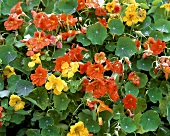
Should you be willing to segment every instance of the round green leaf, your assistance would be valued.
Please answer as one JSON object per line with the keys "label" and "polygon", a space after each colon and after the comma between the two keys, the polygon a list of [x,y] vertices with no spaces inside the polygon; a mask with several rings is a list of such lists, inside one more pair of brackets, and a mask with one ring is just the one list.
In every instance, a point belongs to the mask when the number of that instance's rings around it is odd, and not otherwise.
{"label": "round green leaf", "polygon": [[167,42],[170,41],[170,33],[163,33],[163,41]]}
{"label": "round green leaf", "polygon": [[58,49],[53,53],[52,58],[55,59],[60,56],[62,56],[66,53],[67,49],[65,48],[60,48],[62,49]]}
{"label": "round green leaf", "polygon": [[155,103],[160,100],[162,99],[162,92],[156,87],[152,88],[151,87],[148,91],[148,95],[150,99],[153,103]]}
{"label": "round green leaf", "polygon": [[46,126],[46,127],[42,129],[41,134],[43,136],[61,136],[60,131],[61,130],[57,127],[53,125],[51,126]]}
{"label": "round green leaf", "polygon": [[86,36],[85,34],[78,34],[76,37],[78,42],[82,43],[83,46],[87,46],[90,45],[91,42],[90,41]]}
{"label": "round green leaf", "polygon": [[60,0],[60,1],[57,6],[57,10],[58,9],[62,12],[66,14],[71,14],[75,12],[78,5],[78,1],[76,0],[70,0],[72,1],[68,0]]}
{"label": "round green leaf", "polygon": [[154,12],[153,17],[155,22],[160,19],[165,19],[166,18],[166,14],[163,13],[165,12],[164,8],[160,8],[159,6],[154,6],[156,7],[155,14]]}
{"label": "round green leaf", "polygon": [[21,114],[14,114],[16,113],[12,114],[12,116],[10,122],[12,122],[16,124],[20,124],[23,120],[24,122],[25,116]]}
{"label": "round green leaf", "polygon": [[125,117],[125,119],[124,117],[122,121],[121,119],[120,125],[123,130],[128,133],[130,133],[134,132],[137,128],[135,123],[133,119],[132,121],[132,118],[128,117]]}
{"label": "round green leaf", "polygon": [[34,87],[31,82],[30,82],[26,80],[20,80],[17,84],[15,92],[20,96],[26,96],[31,92],[33,92],[31,91],[35,88]]}
{"label": "round green leaf", "polygon": [[54,95],[53,97],[54,103],[54,107],[57,108],[55,109],[59,111],[66,110],[70,101],[70,100],[65,93],[61,93],[60,95]]}
{"label": "round green leaf", "polygon": [[149,26],[151,23],[151,19],[148,15],[143,22],[139,25],[139,29],[145,28]]}
{"label": "round green leaf", "polygon": [[135,54],[137,50],[136,51],[136,46],[135,42],[133,42],[131,38],[127,37],[122,37],[118,39],[116,50],[115,54],[120,57],[122,57],[120,58],[126,57],[130,58],[133,54]]}
{"label": "round green leaf", "polygon": [[114,19],[112,20],[108,23],[108,24],[110,31],[111,34],[115,34],[120,35],[124,32],[125,27],[122,22],[123,21],[121,21],[118,19]]}
{"label": "round green leaf", "polygon": [[46,126],[53,125],[54,124],[54,120],[50,117],[46,117],[48,116],[41,118],[39,121],[39,127],[41,128],[45,128]]}
{"label": "round green leaf", "polygon": [[159,117],[158,113],[152,110],[149,110],[147,111],[141,116],[139,124],[143,127],[144,130],[151,131],[155,131],[158,127],[160,125],[161,121]]}
{"label": "round green leaf", "polygon": [[100,131],[100,127],[97,122],[93,120],[89,120],[87,123],[86,125],[85,123],[85,126],[88,130],[89,132],[96,133]]}
{"label": "round green leaf", "polygon": [[124,108],[122,104],[118,104],[120,105],[115,105],[113,108],[113,112],[114,110],[113,114],[113,118],[116,119],[120,119],[120,114],[123,113],[124,113]]}
{"label": "round green leaf", "polygon": [[148,81],[148,78],[146,74],[138,72],[136,72],[136,75],[139,76],[140,80],[140,86],[137,88],[141,88],[145,87]]}
{"label": "round green leaf", "polygon": [[32,103],[36,105],[43,110],[47,109],[46,108],[49,104],[49,100],[48,96],[47,91],[44,87],[38,87],[32,91],[26,98],[28,100],[32,102]]}
{"label": "round green leaf", "polygon": [[141,59],[137,61],[137,68],[141,70],[148,71],[152,68],[152,64],[153,62],[151,58],[148,57],[144,59],[142,57]]}
{"label": "round green leaf", "polygon": [[163,94],[167,95],[168,93],[168,89],[169,91],[168,86],[169,84],[170,86],[170,83],[167,81],[162,81],[160,85],[159,89]]}
{"label": "round green leaf", "polygon": [[2,59],[2,63],[5,64],[9,64],[9,62],[13,61],[17,56],[17,54],[15,50],[14,52],[13,46],[9,45],[3,45],[1,46],[0,47],[0,59]]}
{"label": "round green leaf", "polygon": [[155,29],[161,32],[169,33],[170,31],[170,22],[165,19],[159,19],[155,22],[154,27]]}
{"label": "round green leaf", "polygon": [[88,27],[87,30],[87,31],[86,35],[88,39],[93,43],[91,44],[97,44],[102,45],[107,36],[107,31],[105,27],[101,24],[99,23],[95,23],[97,24],[94,24]]}
{"label": "round green leaf", "polygon": [[136,98],[139,92],[139,90],[137,86],[136,86],[131,82],[127,82],[125,85],[125,93],[128,94],[133,94]]}
{"label": "round green leaf", "polygon": [[116,46],[114,42],[111,42],[107,44],[106,43],[105,47],[107,50],[113,52],[115,50]]}
{"label": "round green leaf", "polygon": [[146,27],[141,29],[141,33],[145,36],[149,36],[152,30],[153,29],[149,26]]}
{"label": "round green leaf", "polygon": [[150,37],[152,37],[156,40],[159,39],[163,40],[163,33],[155,30],[152,30],[150,34]]}
{"label": "round green leaf", "polygon": [[147,107],[146,100],[142,98],[137,98],[137,108],[135,110],[135,114],[137,114],[137,113],[145,111],[145,110]]}
{"label": "round green leaf", "polygon": [[55,126],[56,125],[58,124],[60,120],[60,116],[56,110],[52,109],[50,110],[48,110],[47,114],[51,117],[53,118]]}
{"label": "round green leaf", "polygon": [[27,136],[42,136],[40,134],[40,130],[38,129],[28,129],[26,132]]}

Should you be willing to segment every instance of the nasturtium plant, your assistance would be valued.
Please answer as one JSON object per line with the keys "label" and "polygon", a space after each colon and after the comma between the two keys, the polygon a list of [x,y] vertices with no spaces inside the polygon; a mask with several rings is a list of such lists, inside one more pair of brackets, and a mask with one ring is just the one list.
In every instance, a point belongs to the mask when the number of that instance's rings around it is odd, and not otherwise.
{"label": "nasturtium plant", "polygon": [[170,122],[170,52],[169,44],[170,40],[170,3],[166,0],[60,0],[2,0],[0,3],[0,13],[1,17],[0,26],[0,125],[0,136],[10,135],[11,131],[15,136],[71,136],[76,135],[85,136],[144,135],[163,136],[169,134]]}

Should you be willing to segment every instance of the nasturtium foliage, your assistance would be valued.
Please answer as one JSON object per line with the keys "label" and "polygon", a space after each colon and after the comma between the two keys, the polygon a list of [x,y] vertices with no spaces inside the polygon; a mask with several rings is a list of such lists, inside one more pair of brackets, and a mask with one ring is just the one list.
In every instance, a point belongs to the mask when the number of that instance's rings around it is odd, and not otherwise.
{"label": "nasturtium foliage", "polygon": [[10,121],[16,124],[20,124],[23,120],[24,122],[25,116],[21,114],[18,114],[14,113],[13,115],[12,113],[11,120]]}
{"label": "nasturtium foliage", "polygon": [[114,20],[110,20],[108,24],[110,31],[111,34],[115,34],[120,35],[124,32],[125,27],[122,22],[123,21],[121,21],[118,19],[112,19]]}
{"label": "nasturtium foliage", "polygon": [[145,87],[148,81],[148,78],[146,74],[140,72],[136,72],[136,75],[139,76],[140,80],[140,86],[138,86],[138,88],[142,88]]}
{"label": "nasturtium foliage", "polygon": [[47,126],[55,124],[54,123],[54,122],[53,118],[46,116],[42,118],[39,120],[39,127],[41,128],[45,128]]}
{"label": "nasturtium foliage", "polygon": [[160,125],[161,121],[159,117],[159,114],[156,112],[152,110],[149,110],[144,113],[143,114],[140,119],[140,125],[142,126],[144,130],[149,131],[155,131],[158,127]]}
{"label": "nasturtium foliage", "polygon": [[148,93],[148,95],[150,99],[153,103],[157,103],[156,102],[161,100],[162,98],[162,92],[156,87],[152,88],[150,88],[147,93]]}
{"label": "nasturtium foliage", "polygon": [[107,30],[102,24],[98,23],[97,23],[95,24],[94,24],[88,27],[87,29],[87,33],[86,34],[87,38],[92,42],[90,43],[97,45],[95,44],[102,45],[107,36]]}
{"label": "nasturtium foliage", "polygon": [[135,114],[142,112],[144,112],[145,111],[147,107],[146,100],[143,98],[137,98],[137,106],[134,112],[135,112]]}
{"label": "nasturtium foliage", "polygon": [[50,136],[61,136],[60,131],[60,130],[57,126],[53,125],[49,125],[51,126],[46,126],[46,127],[42,129],[41,134],[41,136],[45,136],[49,135]]}
{"label": "nasturtium foliage", "polygon": [[169,33],[170,31],[170,21],[168,21],[165,19],[159,19],[155,22],[154,27],[155,29],[161,32]]}
{"label": "nasturtium foliage", "polygon": [[68,106],[68,105],[70,102],[70,100],[65,93],[61,93],[60,95],[54,95],[53,97],[54,103],[54,107],[57,108],[55,109],[59,111],[66,110]]}
{"label": "nasturtium foliage", "polygon": [[125,132],[130,133],[134,132],[137,128],[135,123],[133,119],[129,117],[126,117],[122,119],[120,123],[121,128],[125,131]]}
{"label": "nasturtium foliage", "polygon": [[8,64],[12,61],[17,57],[17,53],[14,49],[12,45],[3,45],[1,46],[0,47],[1,52],[0,55],[0,59],[1,59],[3,64]]}
{"label": "nasturtium foliage", "polygon": [[4,83],[2,77],[0,77],[0,91],[4,89]]}
{"label": "nasturtium foliage", "polygon": [[105,47],[107,50],[113,52],[116,48],[116,44],[113,42],[111,42],[107,44],[106,43]]}
{"label": "nasturtium foliage", "polygon": [[90,41],[86,36],[85,34],[81,34],[81,33],[76,36],[78,42],[79,42],[84,46],[89,46],[91,42]]}
{"label": "nasturtium foliage", "polygon": [[45,110],[46,108],[49,104],[49,100],[47,92],[45,88],[43,87],[38,87],[35,89],[27,96],[25,98],[40,108],[40,109]]}
{"label": "nasturtium foliage", "polygon": [[28,129],[26,132],[27,136],[41,136],[40,131],[39,129]]}
{"label": "nasturtium foliage", "polygon": [[113,114],[113,118],[116,119],[120,119],[120,114],[123,113],[124,113],[124,109],[123,105],[119,104],[118,105],[114,105],[113,110],[114,111]]}
{"label": "nasturtium foliage", "polygon": [[152,67],[152,64],[153,62],[151,58],[147,57],[148,58],[143,58],[145,59],[141,58],[141,59],[137,61],[137,68],[145,71],[149,71]]}
{"label": "nasturtium foliage", "polygon": [[136,86],[131,82],[127,82],[125,85],[125,93],[127,94],[131,94],[135,96],[136,98],[139,92],[139,90],[137,86]]}
{"label": "nasturtium foliage", "polygon": [[115,54],[121,58],[126,57],[130,58],[131,56],[135,54],[137,50],[136,51],[136,46],[135,42],[131,41],[133,40],[128,37],[122,37],[118,39],[117,44],[116,50]]}
{"label": "nasturtium foliage", "polygon": [[76,0],[71,0],[73,1],[67,0],[60,0],[56,7],[58,9],[62,12],[60,13],[71,14],[77,11],[76,10],[76,9],[78,5],[78,1]]}
{"label": "nasturtium foliage", "polygon": [[32,93],[32,91],[34,88],[31,82],[26,80],[21,80],[19,81],[18,81],[15,92],[20,96],[27,96],[31,91]]}

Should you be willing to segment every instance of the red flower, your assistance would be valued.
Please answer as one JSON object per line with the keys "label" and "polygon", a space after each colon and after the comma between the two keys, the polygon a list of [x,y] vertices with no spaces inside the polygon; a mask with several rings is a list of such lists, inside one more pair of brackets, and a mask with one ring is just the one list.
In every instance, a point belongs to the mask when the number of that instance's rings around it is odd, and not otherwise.
{"label": "red flower", "polygon": [[107,88],[104,81],[105,80],[97,79],[96,80],[90,83],[86,86],[86,91],[88,92],[92,92],[93,97],[98,98],[105,95],[107,91]]}
{"label": "red flower", "polygon": [[111,99],[115,102],[120,99],[118,92],[118,87],[116,83],[117,82],[115,82],[113,77],[111,77],[106,80],[107,91],[110,96]]}
{"label": "red flower", "polygon": [[99,22],[100,23],[105,27],[107,27],[107,23],[105,18],[101,19],[102,18],[97,18]]}
{"label": "red flower", "polygon": [[62,71],[61,67],[64,62],[68,62],[66,63],[70,64],[70,60],[71,61],[69,56],[67,55],[63,55],[65,56],[58,56],[60,57],[56,58],[55,63],[56,63],[55,68],[55,70],[61,72]]}
{"label": "red flower", "polygon": [[113,63],[113,67],[112,71],[119,74],[123,74],[123,66],[122,62],[121,62],[118,60],[117,60]]}
{"label": "red flower", "polygon": [[135,40],[136,48],[138,51],[140,49],[141,45],[140,46],[140,41],[139,40]]}
{"label": "red flower", "polygon": [[102,65],[98,63],[99,64],[92,64],[88,66],[86,71],[87,77],[88,75],[90,79],[101,78],[103,78],[103,72],[105,71],[103,65]]}
{"label": "red flower", "polygon": [[77,11],[78,11],[84,8],[85,6],[85,0],[78,0],[78,4]]}
{"label": "red flower", "polygon": [[150,49],[150,45],[151,47],[153,43],[154,45],[155,41],[154,38],[150,37],[149,37],[147,41],[145,42],[143,46],[144,46],[144,47],[146,51],[149,47]]}
{"label": "red flower", "polygon": [[131,72],[128,76],[128,80],[131,80],[134,85],[139,86],[140,86],[140,79],[136,74],[135,72]]}
{"label": "red flower", "polygon": [[98,16],[106,16],[107,14],[106,10],[104,9],[105,8],[99,7],[95,9],[95,15]]}
{"label": "red flower", "polygon": [[137,97],[135,97],[131,94],[127,94],[125,98],[123,98],[124,107],[127,109],[135,109],[136,107],[136,100],[137,102],[136,98]]}
{"label": "red flower", "polygon": [[21,28],[24,21],[23,19],[18,19],[19,15],[18,16],[15,12],[14,14],[10,14],[10,16],[9,16],[7,21],[4,22],[4,27],[5,25],[6,30],[13,30],[20,29]]}
{"label": "red flower", "polygon": [[2,128],[2,121],[0,121],[0,128]]}
{"label": "red flower", "polygon": [[57,28],[58,24],[58,17],[56,15],[52,14],[48,19],[49,20],[45,20],[44,18],[44,22],[46,22],[45,25],[46,29],[49,31],[55,30]]}
{"label": "red flower", "polygon": [[94,110],[95,108],[95,106],[96,102],[94,101],[87,100],[87,106],[88,106],[90,110]]}
{"label": "red flower", "polygon": [[79,61],[83,59],[83,55],[81,54],[82,50],[87,51],[88,51],[88,50],[82,47],[78,46],[75,48],[73,48],[67,53],[70,57],[72,61]]}
{"label": "red flower", "polygon": [[95,8],[93,9],[100,7],[99,2],[98,4],[98,0],[86,0],[86,4],[88,8]]}
{"label": "red flower", "polygon": [[86,89],[87,84],[88,86],[89,80],[87,78],[84,78],[81,84],[82,86],[81,90],[79,91],[84,92]]}
{"label": "red flower", "polygon": [[122,8],[120,4],[118,3],[116,3],[116,4],[113,11],[115,13],[119,13],[120,12]]}
{"label": "red flower", "polygon": [[164,52],[162,51],[164,50],[166,46],[165,42],[163,42],[159,39],[157,39],[157,41],[155,43],[151,45],[150,50],[154,52],[152,53],[155,55],[162,53],[160,52]]}
{"label": "red flower", "polygon": [[30,78],[31,78],[33,84],[35,84],[37,86],[41,86],[46,83],[47,73],[48,73],[47,69],[41,67],[43,66],[40,65],[36,68],[35,73],[36,74],[31,74]]}
{"label": "red flower", "polygon": [[79,64],[80,68],[80,74],[84,74],[86,71],[89,65],[91,65],[91,62],[87,62],[84,64],[79,63],[81,64]]}
{"label": "red flower", "polygon": [[20,6],[22,2],[18,2],[15,6],[11,8],[10,12],[12,13],[16,13],[18,15],[22,14],[22,10],[21,6]]}
{"label": "red flower", "polygon": [[67,40],[68,37],[71,37],[77,34],[77,31],[73,30],[69,30],[68,32],[64,32],[59,34],[61,35],[63,40]]}
{"label": "red flower", "polygon": [[78,21],[76,17],[75,19],[71,14],[65,15],[67,14],[62,14],[58,15],[58,17],[61,21],[65,21],[62,23],[64,23],[71,26],[75,26],[75,23]]}

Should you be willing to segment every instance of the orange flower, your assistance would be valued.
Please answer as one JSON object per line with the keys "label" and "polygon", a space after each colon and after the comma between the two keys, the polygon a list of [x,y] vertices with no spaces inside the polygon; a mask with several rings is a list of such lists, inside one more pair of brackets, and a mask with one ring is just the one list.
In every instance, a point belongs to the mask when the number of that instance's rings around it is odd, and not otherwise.
{"label": "orange flower", "polygon": [[128,76],[128,80],[131,80],[134,85],[139,86],[140,86],[140,79],[136,74],[135,72],[131,72]]}
{"label": "orange flower", "polygon": [[79,66],[80,64],[80,74],[84,74],[86,71],[89,65],[90,67],[91,63],[92,62],[87,62],[84,64],[80,63]]}
{"label": "orange flower", "polygon": [[113,113],[113,110],[111,109],[106,105],[105,104],[103,101],[99,100],[94,100],[94,101],[99,103],[99,105],[97,109],[97,113],[100,112],[104,111],[105,110],[109,111],[109,112]]}
{"label": "orange flower", "polygon": [[105,27],[107,28],[107,23],[105,18],[101,19],[102,18],[97,18],[99,22],[100,23]]}
{"label": "orange flower", "polygon": [[82,87],[80,91],[83,92],[86,90],[86,86],[88,85],[89,81],[87,78],[84,78],[81,84]]}
{"label": "orange flower", "polygon": [[144,47],[146,51],[149,47],[150,49],[150,45],[151,47],[153,43],[154,45],[155,41],[154,38],[150,37],[149,37],[147,41],[145,42],[143,46],[144,46]]}
{"label": "orange flower", "polygon": [[88,51],[88,50],[82,47],[78,46],[77,47],[72,49],[67,53],[70,57],[72,61],[79,61],[83,59],[83,55],[81,54],[82,50],[87,51]]}
{"label": "orange flower", "polygon": [[93,97],[98,98],[105,95],[107,91],[107,88],[105,84],[104,80],[100,79],[96,79],[96,80],[90,83],[86,86],[86,91],[88,92],[92,92]]}
{"label": "orange flower", "polygon": [[71,14],[65,15],[67,14],[62,14],[58,15],[58,16],[61,21],[65,21],[63,23],[67,24],[65,25],[75,26],[76,22],[78,21],[76,17],[75,19]]}
{"label": "orange flower", "polygon": [[71,61],[69,56],[67,55],[63,55],[65,56],[58,56],[60,57],[56,58],[55,63],[56,63],[55,68],[55,70],[61,72],[62,70],[61,66],[62,66],[63,63],[68,62],[66,63],[70,64],[70,60]]}
{"label": "orange flower", "polygon": [[43,31],[41,32],[34,32],[34,38],[30,38],[26,43],[28,47],[29,48],[31,48],[28,50],[32,49],[38,51],[46,46],[48,46],[50,43],[50,39],[48,39]]}
{"label": "orange flower", "polygon": [[58,24],[58,17],[56,15],[52,14],[48,19],[49,20],[45,20],[44,18],[45,25],[45,28],[49,31],[55,30],[57,28]]}
{"label": "orange flower", "polygon": [[118,3],[117,2],[114,8],[114,12],[113,10],[114,13],[119,13],[120,12],[122,8],[120,4]]}
{"label": "orange flower", "polygon": [[78,4],[77,11],[78,11],[84,8],[85,6],[85,0],[78,0]]}
{"label": "orange flower", "polygon": [[60,33],[60,35],[61,35],[63,40],[67,40],[68,37],[71,37],[77,34],[78,32],[74,30],[70,30],[67,32]]}
{"label": "orange flower", "polygon": [[41,85],[45,84],[47,76],[47,72],[48,74],[47,69],[41,67],[43,66],[40,65],[36,68],[35,73],[36,74],[31,74],[30,78],[31,78],[33,84],[35,84],[37,86],[43,86]]}
{"label": "orange flower", "polygon": [[86,4],[88,8],[95,8],[93,9],[100,7],[99,2],[98,4],[98,0],[86,0]]}
{"label": "orange flower", "polygon": [[152,53],[155,55],[162,53],[160,52],[164,52],[162,51],[164,50],[166,46],[165,42],[163,42],[159,39],[157,39],[157,41],[155,43],[151,45],[150,50],[154,52]]}
{"label": "orange flower", "polygon": [[135,40],[136,48],[138,50],[140,50],[141,47],[140,42],[139,40]]}
{"label": "orange flower", "polygon": [[121,62],[118,60],[117,60],[113,63],[113,67],[112,71],[119,74],[123,74],[123,66],[122,62]]}
{"label": "orange flower", "polygon": [[22,2],[18,2],[15,6],[11,8],[10,12],[12,13],[16,13],[18,15],[22,14],[22,10],[21,6],[20,6]]}
{"label": "orange flower", "polygon": [[125,98],[123,98],[124,107],[127,109],[132,109],[132,110],[136,108],[136,100],[137,102],[136,98],[137,97],[135,97],[131,94],[127,94]]}
{"label": "orange flower", "polygon": [[105,8],[99,7],[95,9],[95,15],[98,16],[106,16],[107,14],[106,10],[104,9]]}
{"label": "orange flower", "polygon": [[167,81],[169,76],[170,71],[170,67],[169,66],[165,66],[164,68],[163,66],[163,72],[165,73],[165,77]]}
{"label": "orange flower", "polygon": [[4,22],[4,27],[5,25],[6,30],[13,30],[20,29],[21,28],[24,21],[23,19],[18,19],[19,15],[18,16],[15,12],[14,14],[10,14],[10,16],[9,16],[7,21]]}
{"label": "orange flower", "polygon": [[95,62],[98,63],[102,64],[103,63],[106,61],[105,53],[103,52],[99,52],[101,53],[96,53],[94,57]]}
{"label": "orange flower", "polygon": [[31,13],[33,17],[34,21],[33,19],[33,22],[37,28],[43,28],[41,29],[46,30],[46,26],[45,23],[48,19],[48,17],[45,13],[41,12],[37,13],[35,11],[31,11]]}
{"label": "orange flower", "polygon": [[88,66],[86,71],[87,77],[88,75],[90,79],[99,78],[103,78],[103,72],[105,71],[103,65],[102,65],[98,63],[99,64],[92,64]]}
{"label": "orange flower", "polygon": [[116,83],[117,82],[115,82],[113,77],[111,77],[106,80],[107,91],[110,96],[111,99],[115,102],[120,99],[118,92],[118,87]]}

